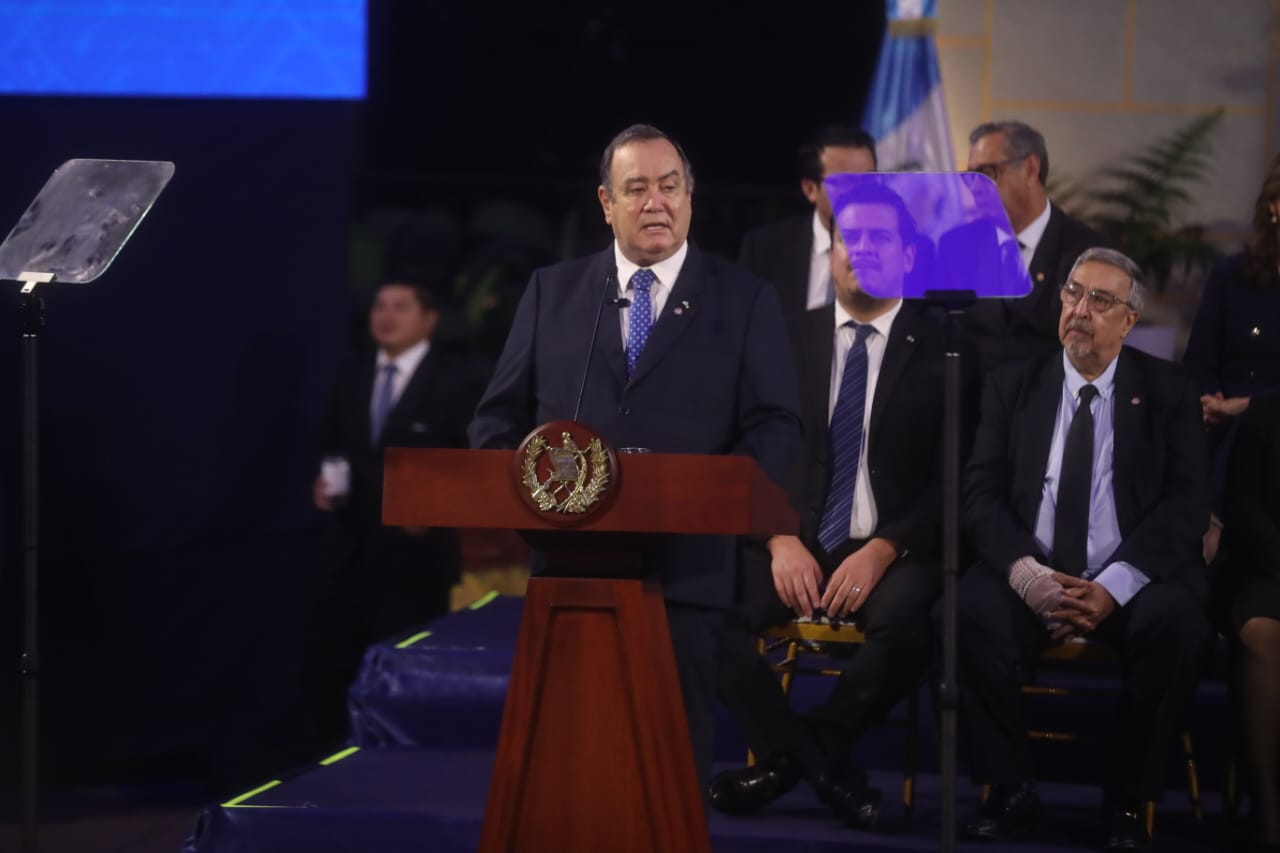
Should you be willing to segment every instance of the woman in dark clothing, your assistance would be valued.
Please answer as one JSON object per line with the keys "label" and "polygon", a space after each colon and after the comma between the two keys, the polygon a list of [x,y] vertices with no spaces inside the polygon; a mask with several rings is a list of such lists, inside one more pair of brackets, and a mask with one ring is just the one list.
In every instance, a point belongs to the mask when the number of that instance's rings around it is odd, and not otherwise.
{"label": "woman in dark clothing", "polygon": [[[1184,361],[1199,378],[1204,419],[1213,452],[1213,502],[1216,524],[1223,524],[1223,558],[1214,562],[1214,604],[1224,632],[1232,639],[1237,667],[1235,683],[1252,791],[1258,841],[1267,849],[1280,850],[1280,392],[1280,373],[1280,154],[1272,162],[1254,206],[1252,236],[1244,251],[1218,262],[1207,281]],[[1206,537],[1206,559],[1213,559],[1219,527],[1213,525]]]}
{"label": "woman in dark clothing", "polygon": [[1206,282],[1183,362],[1198,377],[1205,426],[1210,432],[1212,505],[1215,525],[1206,537],[1206,560],[1211,560],[1217,549],[1218,526],[1222,517],[1226,465],[1237,422],[1253,395],[1280,389],[1280,154],[1272,162],[1253,211],[1253,235],[1243,252],[1225,258],[1214,266]]}
{"label": "woman in dark clothing", "polygon": [[1234,634],[1237,663],[1237,688],[1245,738],[1243,753],[1249,765],[1259,841],[1268,849],[1280,850],[1280,586],[1280,394],[1256,395],[1248,409],[1239,419],[1239,428],[1229,465],[1225,534],[1230,559],[1219,565],[1222,576],[1215,579],[1227,630]]}

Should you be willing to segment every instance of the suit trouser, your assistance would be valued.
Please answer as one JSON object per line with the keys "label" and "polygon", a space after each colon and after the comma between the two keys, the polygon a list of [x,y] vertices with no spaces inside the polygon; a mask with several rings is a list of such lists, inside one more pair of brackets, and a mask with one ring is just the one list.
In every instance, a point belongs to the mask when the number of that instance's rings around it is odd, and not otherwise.
{"label": "suit trouser", "polygon": [[[1163,789],[1166,756],[1200,675],[1213,634],[1203,608],[1191,592],[1180,584],[1151,582],[1107,618],[1089,637],[1115,648],[1122,662],[1121,709],[1103,789],[1109,802],[1155,800]],[[1020,666],[1030,663],[1051,642],[1046,628],[1002,578],[984,566],[974,565],[959,582],[957,630],[961,710],[972,756],[972,776],[979,784],[1030,782],[1034,777],[1022,705]]]}
{"label": "suit trouser", "polygon": [[[854,618],[867,640],[842,666],[842,671],[827,699],[809,712],[807,719],[794,712],[770,668],[757,650],[756,635],[763,627],[784,622],[795,615],[778,598],[770,578],[767,588],[756,584],[754,601],[745,601],[727,615],[721,654],[718,688],[721,698],[735,715],[750,748],[761,759],[781,752],[795,759],[809,778],[828,771],[832,763],[842,759],[855,738],[869,726],[882,720],[900,698],[917,684],[928,661],[931,641],[929,611],[941,582],[936,564],[906,559],[893,563]],[[853,541],[818,560],[829,577],[843,558],[864,543]]]}
{"label": "suit trouser", "polygon": [[299,665],[303,710],[308,724],[295,730],[309,740],[302,748],[326,749],[345,741],[348,731],[346,692],[358,673],[367,646],[448,613],[450,588],[458,576],[460,560],[456,536],[449,531],[435,531],[423,537],[409,536],[398,528],[382,527],[361,531],[331,520],[318,544],[318,565],[305,593],[302,646]]}
{"label": "suit trouser", "polygon": [[720,610],[666,600],[666,613],[677,674],[680,684],[700,791],[706,791],[710,780],[714,746],[715,691],[716,655],[725,614]]}

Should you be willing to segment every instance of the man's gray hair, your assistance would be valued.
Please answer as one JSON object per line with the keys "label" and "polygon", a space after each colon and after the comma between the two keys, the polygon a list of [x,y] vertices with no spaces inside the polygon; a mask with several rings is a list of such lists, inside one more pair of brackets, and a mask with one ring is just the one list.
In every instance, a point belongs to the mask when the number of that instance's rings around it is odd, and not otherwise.
{"label": "man's gray hair", "polygon": [[1073,280],[1077,268],[1086,262],[1093,261],[1106,264],[1121,270],[1130,278],[1131,288],[1125,303],[1134,311],[1140,314],[1145,302],[1145,286],[1142,279],[1142,271],[1138,264],[1126,255],[1116,250],[1102,247],[1092,247],[1081,253],[1075,261],[1068,276],[1068,281]]}
{"label": "man's gray hair", "polygon": [[691,164],[682,147],[675,139],[652,125],[644,124],[633,124],[617,134],[610,142],[604,151],[599,166],[599,179],[609,195],[613,196],[613,191],[611,171],[615,152],[619,148],[631,142],[658,140],[665,140],[674,147],[681,160],[687,192],[693,192],[694,178]]}
{"label": "man's gray hair", "polygon": [[972,131],[969,138],[970,145],[976,144],[983,137],[996,133],[1002,133],[1005,137],[1004,158],[1009,161],[1020,160],[1034,154],[1039,158],[1038,176],[1042,185],[1047,184],[1049,169],[1049,159],[1046,144],[1042,134],[1023,122],[1008,120],[981,124]]}

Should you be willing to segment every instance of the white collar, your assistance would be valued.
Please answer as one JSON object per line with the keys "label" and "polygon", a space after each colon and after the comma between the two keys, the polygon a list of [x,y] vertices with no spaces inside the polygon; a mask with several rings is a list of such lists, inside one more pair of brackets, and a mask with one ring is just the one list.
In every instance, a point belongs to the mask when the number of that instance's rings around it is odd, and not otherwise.
{"label": "white collar", "polygon": [[823,222],[819,212],[815,207],[812,220],[813,234],[813,249],[812,254],[816,255],[829,253],[831,249],[831,234],[828,223]]}
{"label": "white collar", "polygon": [[[659,283],[670,289],[676,281],[688,253],[689,244],[687,240],[669,257],[648,267],[655,275]],[[625,257],[615,239],[614,251],[617,268],[619,291],[620,295],[625,295],[632,276],[641,267]]]}
{"label": "white collar", "polygon": [[1091,382],[1087,381],[1076,369],[1072,364],[1064,348],[1062,356],[1063,360],[1065,385],[1072,399],[1078,399],[1081,388],[1090,383],[1098,390],[1100,398],[1109,398],[1114,390],[1116,366],[1118,361],[1118,357],[1112,360],[1101,374]]}
{"label": "white collar", "polygon": [[376,367],[380,370],[389,364],[395,364],[399,376],[407,378],[415,372],[418,366],[429,350],[429,339],[424,339],[407,349],[394,359],[390,358],[385,349],[379,348],[376,359]]}
{"label": "white collar", "polygon": [[[898,299],[893,307],[869,322],[872,327],[887,340],[893,323],[902,308],[902,300]],[[837,300],[835,304],[835,328],[837,332],[846,322],[850,321],[864,325],[868,324],[858,320],[848,313]]]}
{"label": "white collar", "polygon": [[1018,240],[1030,253],[1034,253],[1047,227],[1052,211],[1052,205],[1046,197],[1044,210],[1021,231],[1016,235]]}

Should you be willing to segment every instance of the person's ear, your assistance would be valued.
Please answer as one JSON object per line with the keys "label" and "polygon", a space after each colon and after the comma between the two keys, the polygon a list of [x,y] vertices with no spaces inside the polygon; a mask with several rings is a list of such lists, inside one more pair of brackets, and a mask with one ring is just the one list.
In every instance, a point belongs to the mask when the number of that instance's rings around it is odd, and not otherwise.
{"label": "person's ear", "polygon": [[812,204],[816,204],[822,191],[822,187],[820,182],[813,181],[812,179],[805,178],[800,181],[801,190],[807,200]]}
{"label": "person's ear", "polygon": [[612,199],[604,184],[598,186],[597,194],[600,202],[606,223],[611,225],[612,221],[611,217],[612,213]]}

